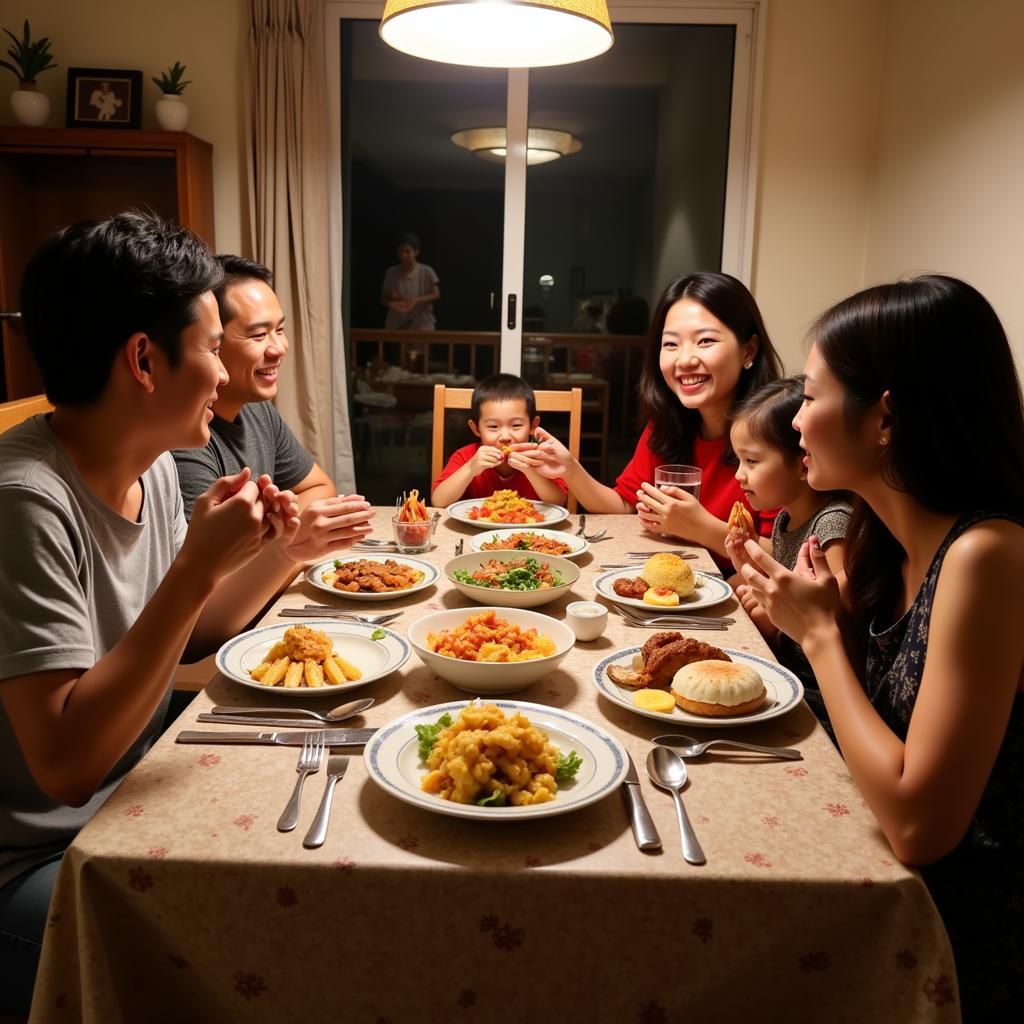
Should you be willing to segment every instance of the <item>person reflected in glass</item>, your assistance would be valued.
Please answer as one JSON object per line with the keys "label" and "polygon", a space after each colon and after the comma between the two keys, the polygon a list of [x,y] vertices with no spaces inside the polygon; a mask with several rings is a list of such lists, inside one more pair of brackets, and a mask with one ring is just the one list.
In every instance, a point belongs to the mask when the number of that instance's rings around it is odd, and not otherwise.
{"label": "person reflected in glass", "polygon": [[397,245],[398,265],[387,268],[382,285],[381,303],[387,310],[384,329],[432,331],[436,326],[432,304],[440,299],[438,276],[431,267],[418,261],[420,242],[415,234],[407,233],[399,237]]}

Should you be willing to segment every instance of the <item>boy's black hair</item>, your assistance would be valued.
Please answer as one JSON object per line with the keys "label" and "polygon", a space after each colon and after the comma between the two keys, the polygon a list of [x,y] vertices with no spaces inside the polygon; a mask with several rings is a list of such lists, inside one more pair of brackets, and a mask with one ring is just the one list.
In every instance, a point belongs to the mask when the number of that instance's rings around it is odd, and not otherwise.
{"label": "boy's black hair", "polygon": [[396,242],[396,248],[405,245],[409,245],[418,253],[421,248],[420,239],[415,233],[407,232],[399,235]]}
{"label": "boy's black hair", "polygon": [[224,277],[221,285],[214,290],[222,324],[227,324],[236,317],[237,313],[227,300],[228,290],[235,285],[250,280],[259,280],[272,289],[274,280],[272,272],[264,264],[239,256],[226,254],[215,257],[223,270]]}
{"label": "boy's black hair", "polygon": [[803,402],[804,375],[796,375],[769,382],[748,395],[731,410],[728,417],[730,423],[744,421],[751,435],[772,448],[781,452],[789,461],[802,457],[803,451],[800,446],[800,433],[791,425]]}
{"label": "boy's black hair", "polygon": [[61,229],[45,240],[26,266],[21,285],[21,306],[28,345],[42,373],[46,395],[54,405],[85,405],[98,400],[107,386],[116,353],[134,333],[144,332],[164,350],[172,367],[181,363],[181,333],[198,319],[197,298],[219,286],[223,274],[212,252],[198,236],[149,212],[129,211],[110,217],[86,221]]}
{"label": "boy's black hair", "polygon": [[509,401],[522,400],[526,403],[527,415],[531,422],[536,417],[536,402],[533,389],[528,382],[515,375],[500,373],[489,376],[482,380],[473,391],[471,410],[471,418],[475,423],[479,422],[482,403],[489,401]]}

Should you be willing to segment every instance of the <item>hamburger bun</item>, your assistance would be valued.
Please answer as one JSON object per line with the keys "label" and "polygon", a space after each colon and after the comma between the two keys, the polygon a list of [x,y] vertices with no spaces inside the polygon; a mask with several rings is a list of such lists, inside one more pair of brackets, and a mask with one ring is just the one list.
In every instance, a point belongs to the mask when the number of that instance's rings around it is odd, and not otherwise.
{"label": "hamburger bun", "polygon": [[709,717],[728,717],[741,715],[756,710],[765,701],[766,691],[762,678],[754,669],[747,665],[729,661],[709,660],[693,662],[684,666],[676,672],[671,685],[671,693],[677,705],[683,710],[693,714]]}

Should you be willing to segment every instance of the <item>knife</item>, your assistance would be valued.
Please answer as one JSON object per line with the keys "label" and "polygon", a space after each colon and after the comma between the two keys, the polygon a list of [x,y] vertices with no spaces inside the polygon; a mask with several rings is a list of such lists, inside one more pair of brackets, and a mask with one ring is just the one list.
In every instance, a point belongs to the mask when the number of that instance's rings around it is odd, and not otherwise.
{"label": "knife", "polygon": [[623,799],[638,848],[642,850],[654,850],[661,849],[661,840],[644,801],[637,772],[631,756],[627,753],[627,772],[621,788]]}
{"label": "knife", "polygon": [[[306,735],[306,731],[272,732],[243,732],[195,731],[185,730],[177,734],[175,742],[184,743],[271,745],[302,746]],[[315,735],[324,737],[324,743],[326,747],[363,746],[377,730],[373,728],[319,729]]]}
{"label": "knife", "polygon": [[311,729],[320,730],[332,727],[330,723],[325,723],[299,717],[293,718],[252,715],[200,713],[197,721],[239,725],[250,725],[273,726],[294,729]]}

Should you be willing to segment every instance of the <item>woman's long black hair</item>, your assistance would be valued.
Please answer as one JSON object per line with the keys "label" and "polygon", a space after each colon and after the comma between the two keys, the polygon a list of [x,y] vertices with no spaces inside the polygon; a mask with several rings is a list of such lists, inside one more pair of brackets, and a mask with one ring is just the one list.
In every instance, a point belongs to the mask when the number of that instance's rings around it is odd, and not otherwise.
{"label": "woman's long black hair", "polygon": [[[810,332],[827,367],[842,385],[851,426],[888,391],[892,418],[890,442],[884,451],[883,478],[933,512],[948,515],[979,509],[1024,515],[1024,416],[1020,387],[1006,333],[990,303],[972,286],[950,276],[926,275],[907,281],[873,287],[856,294],[823,313]],[[877,610],[888,614],[900,583],[899,567],[906,553],[868,504],[857,498],[848,532],[845,558],[854,618],[863,626]]]}
{"label": "woman's long black hair", "polygon": [[669,285],[656,307],[649,330],[644,364],[639,383],[639,426],[650,425],[650,448],[667,463],[688,463],[693,459],[694,440],[699,431],[701,420],[699,411],[685,408],[668,386],[660,369],[662,334],[669,309],[684,297],[694,300],[728,327],[743,346],[756,334],[760,342],[751,367],[741,371],[734,401],[739,401],[752,391],[783,376],[781,362],[770,340],[755,300],[744,284],[730,275],[716,272],[700,272],[682,276]]}

